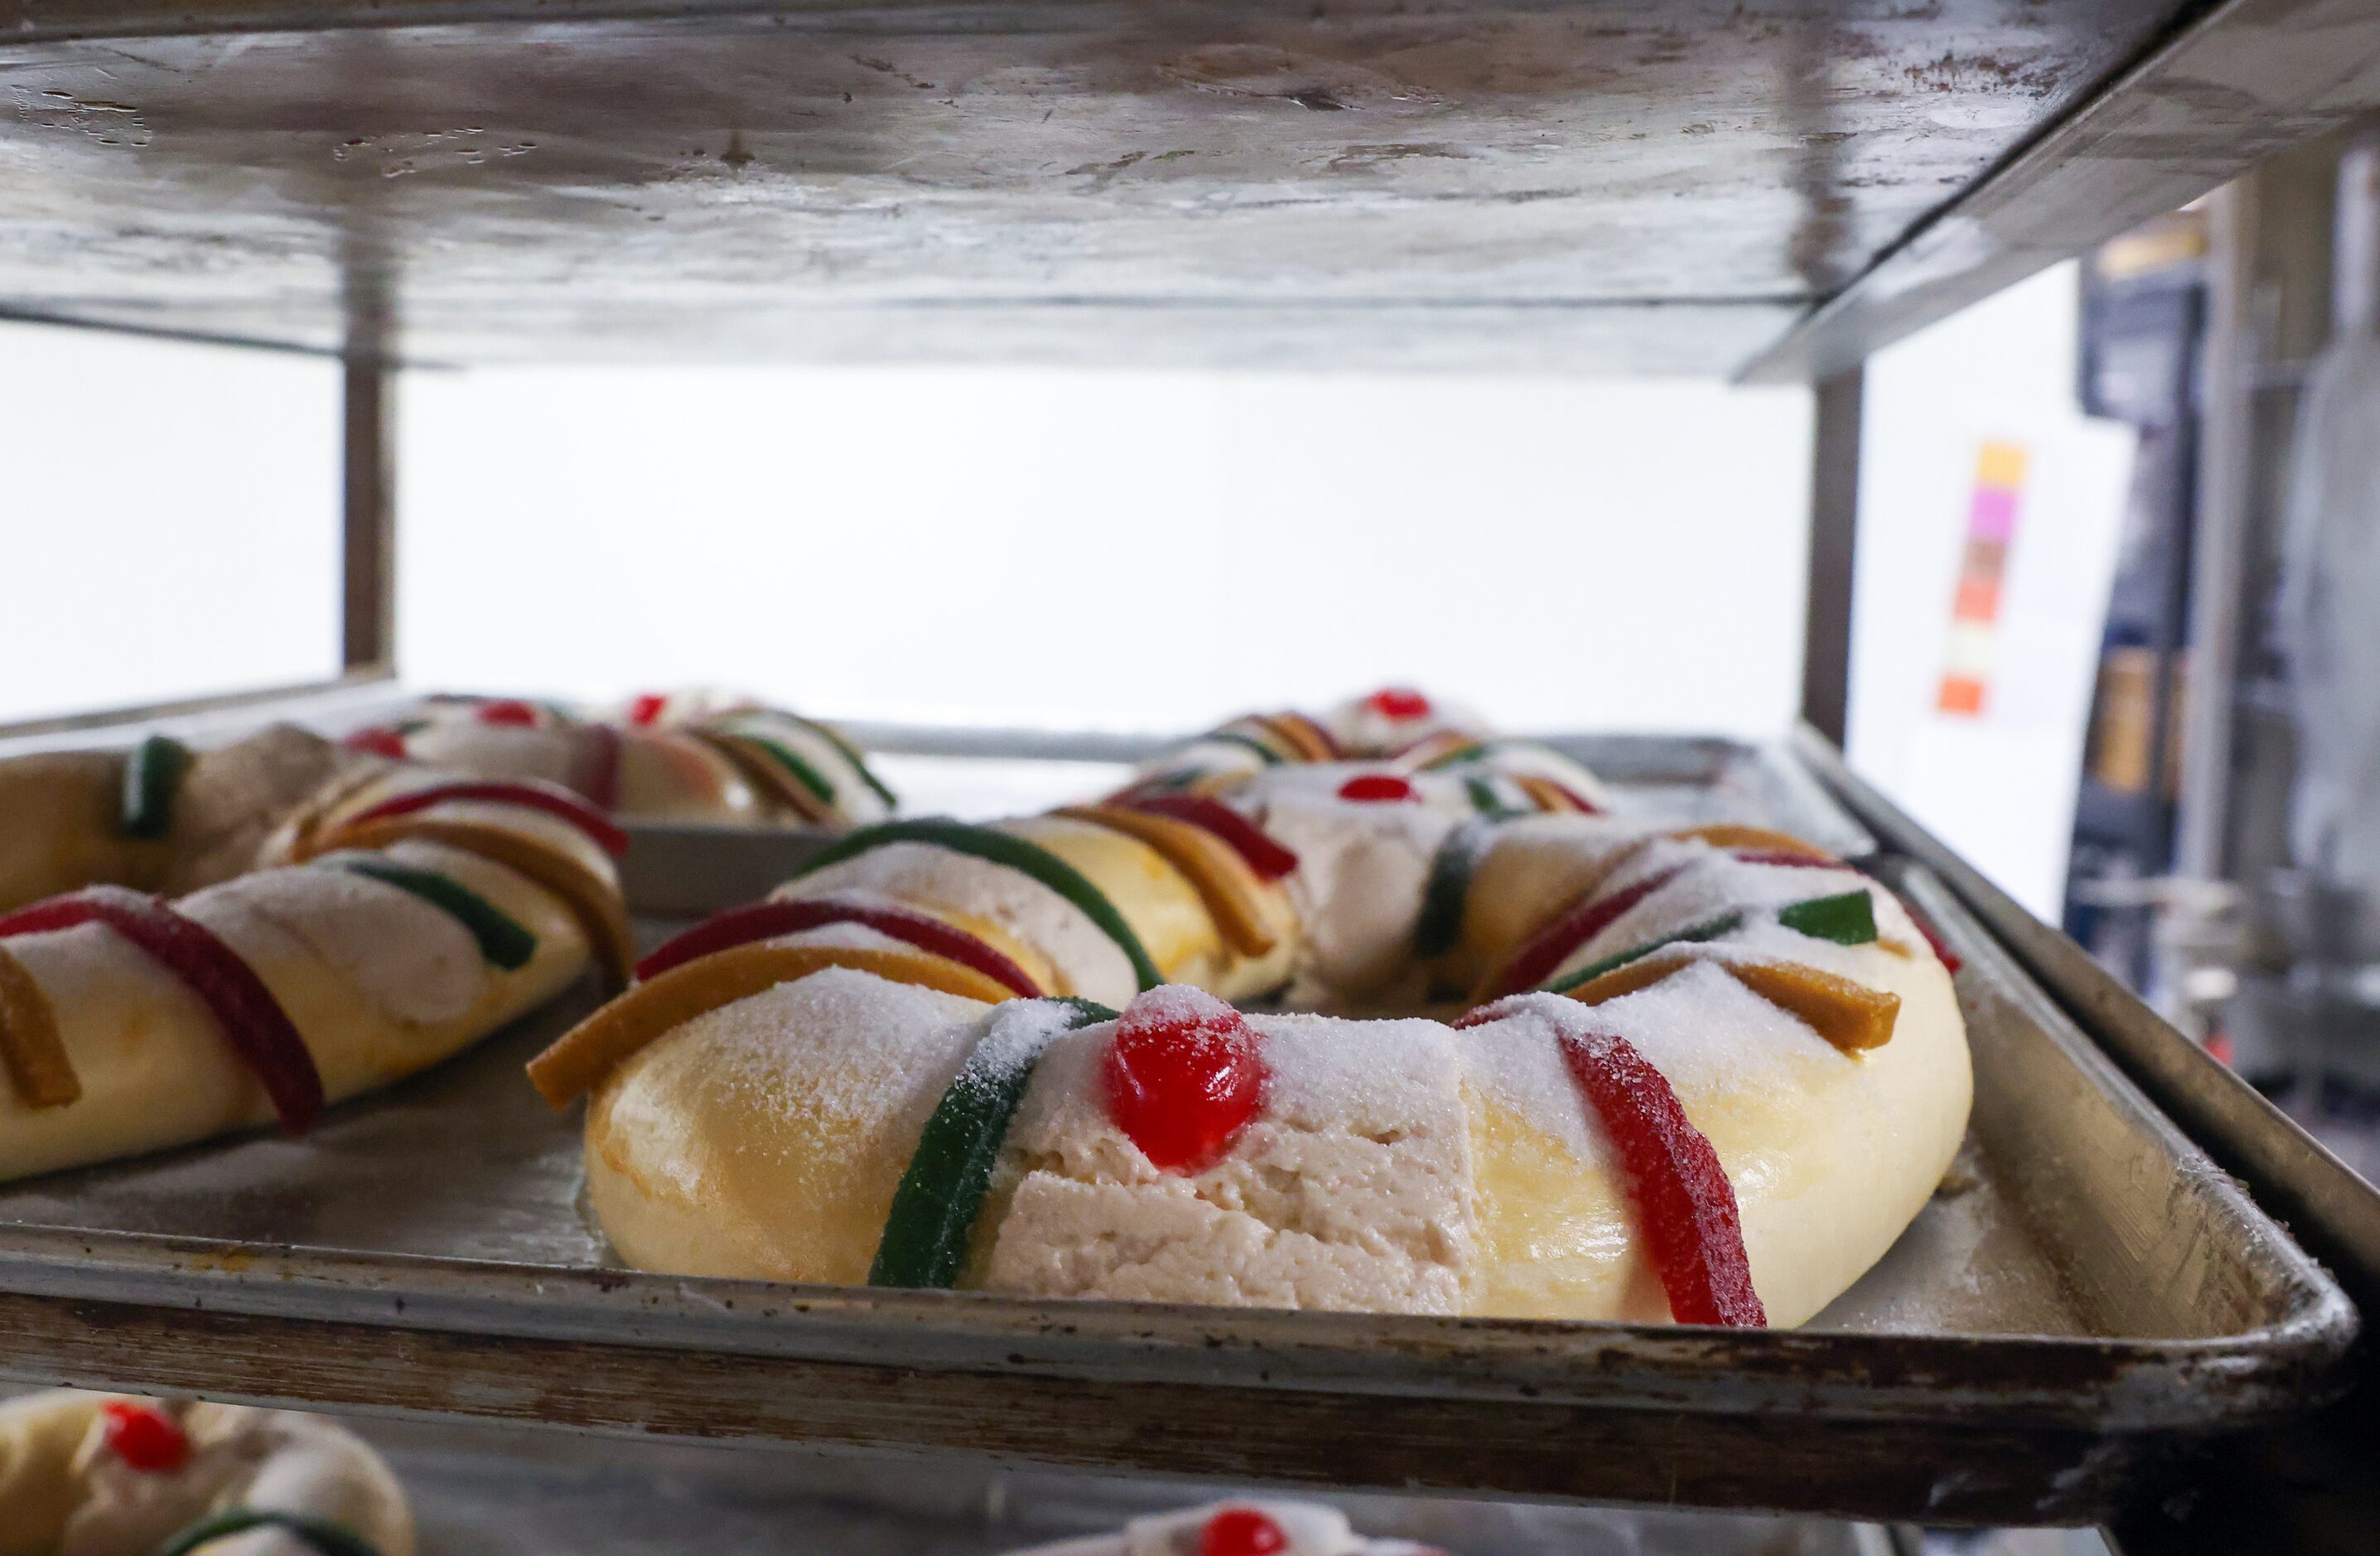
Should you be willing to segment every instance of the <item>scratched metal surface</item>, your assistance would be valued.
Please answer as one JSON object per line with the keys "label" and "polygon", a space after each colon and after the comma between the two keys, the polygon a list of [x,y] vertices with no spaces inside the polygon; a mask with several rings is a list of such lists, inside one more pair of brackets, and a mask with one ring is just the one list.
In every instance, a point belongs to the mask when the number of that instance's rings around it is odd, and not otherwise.
{"label": "scratched metal surface", "polygon": [[650,6],[519,0],[0,0],[0,307],[23,313],[446,361],[568,357],[1017,359],[1716,371],[1732,369],[2148,46],[2180,0],[1681,0],[1653,7],[1620,0],[983,0],[966,5]]}
{"label": "scratched metal surface", "polygon": [[2049,265],[2184,204],[2282,151],[2367,116],[2380,106],[2380,6],[2370,0],[2229,0],[2198,26],[2174,35],[2105,91],[2025,150],[1974,192],[1917,232],[1857,282],[1804,319],[1747,367],[1755,381],[1790,382],[1825,376],[1854,365],[1876,347]]}

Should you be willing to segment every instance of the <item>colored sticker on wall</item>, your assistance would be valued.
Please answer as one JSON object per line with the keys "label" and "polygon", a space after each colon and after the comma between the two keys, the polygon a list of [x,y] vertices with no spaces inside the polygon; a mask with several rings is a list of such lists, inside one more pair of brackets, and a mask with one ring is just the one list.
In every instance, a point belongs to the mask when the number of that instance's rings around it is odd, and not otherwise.
{"label": "colored sticker on wall", "polygon": [[1985,443],[1979,452],[1961,569],[1953,594],[1950,627],[1937,706],[1943,714],[1973,717],[1984,713],[1988,697],[2008,555],[2015,536],[2027,459],[2025,449],[2013,444]]}

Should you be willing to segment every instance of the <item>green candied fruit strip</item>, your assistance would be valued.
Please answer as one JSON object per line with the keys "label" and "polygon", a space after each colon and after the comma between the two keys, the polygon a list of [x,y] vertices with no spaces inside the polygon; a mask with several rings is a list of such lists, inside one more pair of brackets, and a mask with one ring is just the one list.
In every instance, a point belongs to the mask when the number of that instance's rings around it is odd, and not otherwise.
{"label": "green candied fruit strip", "polygon": [[832,725],[795,714],[786,714],[792,721],[815,734],[834,747],[845,759],[868,788],[889,808],[897,809],[899,803],[896,796],[870,768],[857,746]]}
{"label": "green candied fruit strip", "polygon": [[1005,1138],[1045,1046],[1061,1034],[1115,1018],[1115,1012],[1089,1001],[1065,999],[1008,1002],[988,1017],[982,1038],[929,1116],[893,1197],[867,1283],[876,1287],[944,1289],[958,1280]]}
{"label": "green candied fruit strip", "polygon": [[157,1549],[154,1556],[189,1556],[202,1548],[233,1536],[259,1528],[283,1529],[322,1556],[380,1556],[375,1548],[348,1526],[330,1521],[277,1510],[252,1508],[233,1508],[204,1518],[177,1531]]}
{"label": "green candied fruit strip", "polygon": [[1425,772],[1439,772],[1454,767],[1482,761],[1494,754],[1496,748],[1491,742],[1478,742],[1433,760],[1421,769]]}
{"label": "green candied fruit strip", "polygon": [[471,934],[484,959],[501,969],[513,972],[527,965],[533,958],[539,943],[535,934],[479,893],[446,876],[362,854],[336,853],[317,860],[403,890],[450,915]]}
{"label": "green candied fruit strip", "polygon": [[1078,1014],[1079,1018],[1070,1023],[1069,1029],[1075,1029],[1086,1026],[1119,1019],[1119,1012],[1099,1003],[1079,996],[1066,995],[1048,997],[1048,1003],[1067,1006]]}
{"label": "green candied fruit strip", "polygon": [[832,807],[839,804],[838,795],[832,784],[815,766],[779,740],[747,729],[737,732],[742,737],[761,749],[787,772],[808,791],[822,803]]}
{"label": "green candied fruit strip", "polygon": [[119,816],[119,829],[126,836],[147,840],[162,839],[169,829],[174,798],[194,758],[188,748],[167,735],[151,735],[127,756]]}
{"label": "green candied fruit strip", "polygon": [[1465,792],[1475,811],[1488,821],[1495,821],[1509,820],[1533,812],[1508,805],[1496,792],[1492,784],[1485,778],[1472,775],[1464,780]]}
{"label": "green candied fruit strip", "polygon": [[1563,994],[1608,973],[1674,944],[1707,942],[1734,931],[1742,926],[1744,915],[1739,910],[1595,961],[1569,976],[1542,986],[1545,991]]}
{"label": "green candied fruit strip", "polygon": [[1155,989],[1165,980],[1129,924],[1091,881],[1063,859],[1023,837],[943,819],[887,821],[856,831],[812,856],[792,878],[797,880],[874,849],[900,842],[914,842],[941,847],[1018,870],[1055,892],[1086,915],[1127,957],[1140,990]]}
{"label": "green candied fruit strip", "polygon": [[1415,954],[1423,958],[1438,956],[1451,949],[1460,937],[1471,876],[1489,833],[1487,824],[1475,818],[1459,823],[1446,834],[1433,857],[1414,935]]}
{"label": "green candied fruit strip", "polygon": [[1878,938],[1872,898],[1866,890],[1860,890],[1796,903],[1779,909],[1777,918],[1783,927],[1809,936],[1845,945],[1874,943]]}

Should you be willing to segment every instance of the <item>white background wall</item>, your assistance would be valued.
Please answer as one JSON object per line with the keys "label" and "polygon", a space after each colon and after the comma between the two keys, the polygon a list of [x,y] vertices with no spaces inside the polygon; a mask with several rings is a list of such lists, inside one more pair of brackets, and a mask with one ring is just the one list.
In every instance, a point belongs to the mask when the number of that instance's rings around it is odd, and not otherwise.
{"label": "white background wall", "polygon": [[[1881,353],[1869,364],[1849,748],[1852,763],[2029,909],[2054,922],[2062,907],[2085,732],[2134,445],[2130,429],[2083,418],[2075,397],[2077,273],[2067,264],[2012,288]],[[2007,440],[2026,450],[2026,471],[2001,597],[1986,707],[1981,716],[1944,718],[1934,711],[1981,444]]]}
{"label": "white background wall", "polygon": [[1939,679],[1950,603],[1963,548],[1978,434],[2022,437],[2046,419],[2082,419],[2076,402],[2078,277],[2074,264],[2052,268],[1876,355],[1866,371],[1858,565],[1854,583],[1854,659],[1851,690],[1849,754],[1854,765],[1890,790],[1904,781],[1916,727],[1932,705]]}
{"label": "white background wall", "polygon": [[[1798,676],[1808,419],[1804,395],[1692,383],[986,371],[579,369],[413,374],[402,395],[401,638],[407,673],[418,682],[597,696],[689,679],[733,683],[829,712],[1135,726],[1184,725],[1245,704],[1313,700],[1388,678],[1421,679],[1514,724],[1775,732],[1791,716]],[[29,326],[0,325],[1,718],[320,676],[335,665],[336,376],[320,361]],[[1854,757],[1888,780],[1925,687],[1957,553],[1960,521],[1925,495],[1941,484],[1926,424],[1975,397],[2064,395],[2070,378],[2071,273],[2058,272],[1883,356],[1871,377],[1853,706]]]}
{"label": "white background wall", "polygon": [[1703,384],[965,371],[570,371],[417,374],[405,390],[403,637],[407,674],[429,683],[525,687],[595,697],[687,680],[725,681],[824,712],[1132,727],[1184,727],[1246,705],[1312,701],[1398,677],[1442,688],[1512,724],[1776,731],[1797,696],[1807,428],[1806,395]]}
{"label": "white background wall", "polygon": [[317,678],[334,673],[337,658],[338,373],[320,359],[140,339],[86,331],[0,323],[0,721]]}

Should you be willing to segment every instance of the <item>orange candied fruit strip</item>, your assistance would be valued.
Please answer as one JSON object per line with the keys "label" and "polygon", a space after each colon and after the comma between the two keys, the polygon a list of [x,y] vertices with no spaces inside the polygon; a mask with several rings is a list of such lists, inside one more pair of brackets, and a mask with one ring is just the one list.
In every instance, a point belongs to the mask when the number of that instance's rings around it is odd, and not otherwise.
{"label": "orange candied fruit strip", "polygon": [[0,946],[0,1064],[4,1064],[18,1096],[29,1108],[41,1109],[69,1104],[79,1100],[83,1092],[63,1042],[52,1004],[32,977],[16,958]]}
{"label": "orange candied fruit strip", "polygon": [[621,1064],[666,1033],[706,1014],[829,967],[843,967],[991,1004],[1013,999],[1013,991],[978,971],[932,954],[870,948],[760,942],[735,947],[690,961],[628,991],[566,1032],[527,1065],[528,1078],[551,1106],[558,1109],[597,1086]]}
{"label": "orange candied fruit strip", "polygon": [[1718,823],[1680,830],[1667,834],[1677,839],[1700,841],[1718,848],[1790,854],[1815,861],[1835,862],[1836,856],[1800,838],[1769,828],[1729,823]]}
{"label": "orange candied fruit strip", "polygon": [[1656,954],[1614,969],[1568,992],[1570,997],[1592,1007],[1657,985],[1701,959],[1719,967],[1753,993],[1802,1020],[1828,1043],[1848,1055],[1880,1047],[1893,1036],[1900,997],[1805,964],[1780,961],[1704,958],[1680,951]]}
{"label": "orange candied fruit strip", "polygon": [[1120,807],[1065,807],[1054,814],[1125,833],[1151,847],[1191,881],[1228,943],[1244,955],[1263,957],[1279,945],[1279,934],[1265,911],[1262,884],[1237,853],[1208,830],[1170,817]]}

